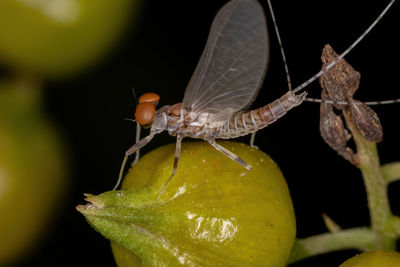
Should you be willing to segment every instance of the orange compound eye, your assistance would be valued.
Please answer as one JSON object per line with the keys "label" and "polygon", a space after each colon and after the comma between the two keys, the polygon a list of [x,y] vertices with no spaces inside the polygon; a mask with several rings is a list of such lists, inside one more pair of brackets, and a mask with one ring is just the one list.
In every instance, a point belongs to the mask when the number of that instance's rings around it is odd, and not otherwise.
{"label": "orange compound eye", "polygon": [[135,114],[136,120],[140,125],[146,125],[151,124],[155,116],[156,112],[156,110],[154,104],[149,102],[143,102],[145,103],[141,103],[137,106]]}
{"label": "orange compound eye", "polygon": [[177,103],[179,104],[174,104],[174,105],[170,107],[170,114],[175,116],[179,116],[180,114],[180,112],[182,108],[182,103]]}
{"label": "orange compound eye", "polygon": [[159,102],[160,96],[158,94],[154,93],[145,93],[147,94],[143,94],[138,100],[139,104],[144,103],[151,103],[156,106],[157,106],[158,102]]}

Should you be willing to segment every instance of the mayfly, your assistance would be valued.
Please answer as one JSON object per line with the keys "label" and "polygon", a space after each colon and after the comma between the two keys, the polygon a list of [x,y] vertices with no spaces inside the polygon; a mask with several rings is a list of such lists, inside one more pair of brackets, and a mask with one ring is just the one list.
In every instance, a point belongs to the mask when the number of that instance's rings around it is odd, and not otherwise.
{"label": "mayfly", "polygon": [[[212,24],[206,46],[192,77],[186,89],[182,103],[164,106],[155,110],[160,98],[155,94],[146,94],[139,98],[139,103],[135,111],[136,121],[143,126],[150,126],[150,134],[137,142],[126,151],[115,190],[120,183],[128,157],[150,142],[155,135],[166,130],[171,135],[177,137],[174,162],[172,174],[161,189],[159,195],[177,171],[182,139],[188,137],[205,140],[216,149],[248,170],[251,170],[251,165],[232,152],[216,143],[216,139],[230,139],[256,132],[274,122],[305,100],[306,92],[295,94],[311,82],[319,77],[322,73],[315,75],[297,88],[289,91],[281,97],[273,102],[255,110],[245,111],[255,99],[261,86],[267,67],[269,56],[268,37],[265,18],[262,6],[255,0],[231,0],[220,9]],[[331,67],[344,56],[343,54],[326,69]]]}

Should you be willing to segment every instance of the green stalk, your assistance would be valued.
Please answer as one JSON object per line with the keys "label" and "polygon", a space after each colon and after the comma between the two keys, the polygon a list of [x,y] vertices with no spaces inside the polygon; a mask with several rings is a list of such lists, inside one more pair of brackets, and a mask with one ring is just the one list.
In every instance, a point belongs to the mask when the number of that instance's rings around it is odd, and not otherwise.
{"label": "green stalk", "polygon": [[369,227],[361,227],[359,228],[354,228],[331,233],[326,233],[302,239],[296,239],[288,264],[296,262],[309,257],[334,251],[346,249],[352,249],[365,250],[373,248],[376,240],[376,235]]}
{"label": "green stalk", "polygon": [[356,127],[351,116],[347,112],[343,112],[348,127],[352,133],[353,138],[357,148],[357,153],[358,167],[361,171],[366,189],[371,222],[371,227],[354,228],[342,230],[338,227],[334,227],[335,231],[314,236],[302,239],[297,239],[293,247],[291,256],[288,263],[292,263],[313,256],[339,250],[348,249],[357,249],[361,251],[381,249],[388,250],[395,250],[396,246],[396,240],[400,235],[400,217],[392,215],[387,194],[387,184],[392,181],[399,179],[400,175],[400,163],[396,162],[381,167],[379,160],[376,143],[368,141],[364,138]]}
{"label": "green stalk", "polygon": [[395,181],[400,180],[400,162],[394,162],[386,164],[385,164],[381,166],[381,171],[384,178],[387,184],[388,184]]}
{"label": "green stalk", "polygon": [[388,221],[388,225],[387,230],[391,233],[396,237],[400,237],[400,217],[396,216],[392,216]]}
{"label": "green stalk", "polygon": [[378,237],[375,249],[395,249],[395,240],[392,235],[386,232],[386,227],[389,219],[392,215],[390,210],[389,201],[387,195],[387,190],[386,183],[382,174],[376,144],[377,143],[368,141],[363,137],[356,127],[351,117],[345,111],[344,113],[348,128],[351,130],[357,149],[357,154],[359,161],[358,167],[361,171],[366,189],[372,230],[376,232]]}

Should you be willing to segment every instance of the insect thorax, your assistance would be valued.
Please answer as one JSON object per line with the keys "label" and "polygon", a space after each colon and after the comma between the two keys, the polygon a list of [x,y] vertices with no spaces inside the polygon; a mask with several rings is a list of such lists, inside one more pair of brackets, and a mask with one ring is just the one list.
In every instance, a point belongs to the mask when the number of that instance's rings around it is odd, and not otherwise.
{"label": "insect thorax", "polygon": [[182,137],[188,137],[207,140],[216,138],[217,127],[214,127],[207,124],[207,114],[198,114],[193,120],[190,114],[186,110],[182,110],[181,114],[179,116],[172,114],[165,109],[168,122],[166,129],[170,135],[175,136],[179,135]]}

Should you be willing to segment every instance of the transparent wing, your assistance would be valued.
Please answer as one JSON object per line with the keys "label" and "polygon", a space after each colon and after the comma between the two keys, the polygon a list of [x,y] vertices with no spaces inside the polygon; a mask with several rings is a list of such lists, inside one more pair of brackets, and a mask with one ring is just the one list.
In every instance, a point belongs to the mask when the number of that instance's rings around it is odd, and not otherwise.
{"label": "transparent wing", "polygon": [[214,122],[227,120],[235,113],[250,105],[254,100],[262,83],[266,71],[268,59],[268,38],[264,13],[260,4],[254,0],[233,0],[224,5],[216,16],[212,24],[206,46],[193,75],[187,87],[183,101],[183,108],[190,112],[192,119],[201,113],[208,113],[208,120]]}

